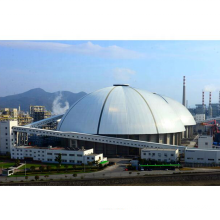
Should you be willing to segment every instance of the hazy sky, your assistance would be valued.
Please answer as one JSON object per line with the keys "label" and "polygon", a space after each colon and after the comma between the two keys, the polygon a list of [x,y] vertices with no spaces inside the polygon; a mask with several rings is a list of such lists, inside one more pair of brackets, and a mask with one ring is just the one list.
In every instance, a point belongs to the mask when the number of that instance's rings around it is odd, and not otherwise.
{"label": "hazy sky", "polygon": [[[165,95],[181,102],[182,98],[182,79],[185,74],[186,80],[188,105],[192,106],[197,103],[201,103],[202,89],[213,90],[213,95],[212,102],[218,102],[218,91],[220,87],[220,41],[0,41],[0,97],[24,92],[30,89],[37,88],[41,88],[49,92],[61,91],[64,90],[74,92],[84,91],[88,93],[117,83],[127,83],[134,87]],[[205,94],[205,102],[208,103],[208,91]]]}

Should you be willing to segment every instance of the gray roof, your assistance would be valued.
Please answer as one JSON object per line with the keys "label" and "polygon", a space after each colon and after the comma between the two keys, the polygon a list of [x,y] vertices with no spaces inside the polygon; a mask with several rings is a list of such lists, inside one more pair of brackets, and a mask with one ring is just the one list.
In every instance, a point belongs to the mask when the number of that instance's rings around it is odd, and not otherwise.
{"label": "gray roof", "polygon": [[143,90],[135,89],[129,86],[112,86],[114,87],[109,87],[93,92],[85,96],[80,100],[73,104],[66,114],[62,118],[58,126],[58,130],[63,131],[71,131],[83,133],[108,135],[109,134],[123,135],[124,134],[142,134],[173,133],[185,131],[185,125],[195,125],[194,119],[189,111],[183,105],[172,99],[153,93]]}

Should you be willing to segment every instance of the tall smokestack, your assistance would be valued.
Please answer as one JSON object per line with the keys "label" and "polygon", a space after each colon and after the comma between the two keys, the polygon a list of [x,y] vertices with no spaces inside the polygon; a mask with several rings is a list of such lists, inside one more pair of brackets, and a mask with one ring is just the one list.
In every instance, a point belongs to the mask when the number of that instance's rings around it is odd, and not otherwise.
{"label": "tall smokestack", "polygon": [[186,106],[186,102],[185,89],[185,85],[186,79],[185,81],[185,76],[183,76],[183,98],[182,103],[185,107]]}
{"label": "tall smokestack", "polygon": [[212,112],[211,99],[211,91],[209,94],[209,115],[210,119],[212,116]]}
{"label": "tall smokestack", "polygon": [[202,91],[202,104],[204,107],[204,91]]}
{"label": "tall smokestack", "polygon": [[202,91],[202,103],[203,109],[203,113],[204,115],[206,111],[204,101],[204,91]]}

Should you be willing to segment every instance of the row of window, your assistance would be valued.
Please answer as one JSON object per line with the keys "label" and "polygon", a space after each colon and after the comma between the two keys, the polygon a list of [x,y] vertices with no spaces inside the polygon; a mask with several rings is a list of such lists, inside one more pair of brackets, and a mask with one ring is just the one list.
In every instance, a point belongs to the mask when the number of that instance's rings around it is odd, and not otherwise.
{"label": "row of window", "polygon": [[[147,155],[152,156],[150,155],[155,156],[156,156],[156,153],[144,153],[142,154],[146,156]],[[158,153],[158,157],[161,157],[163,155],[160,153]],[[168,156],[167,153],[164,153],[164,157],[167,157]],[[170,156],[174,156],[174,154],[170,154]]]}
{"label": "row of window", "polygon": [[[188,157],[187,159],[189,160],[193,160],[195,158]],[[204,160],[204,158],[197,158],[197,160]],[[208,161],[214,161],[214,159],[208,159]],[[219,158],[218,160],[220,160]]]}
{"label": "row of window", "polygon": [[[63,156],[70,156],[75,157],[73,156],[81,157],[84,156],[80,154],[74,155],[76,154],[68,154],[70,155],[66,154],[60,154]],[[53,155],[52,153],[47,153],[47,155]],[[54,153],[54,155],[58,155],[59,155],[59,153]]]}
{"label": "row of window", "polygon": [[[67,161],[69,160],[62,160],[62,162],[67,163],[67,162],[74,163],[79,163],[79,164],[83,162],[78,160],[79,161],[71,160]],[[47,159],[47,161],[52,162],[54,160],[51,159]]]}

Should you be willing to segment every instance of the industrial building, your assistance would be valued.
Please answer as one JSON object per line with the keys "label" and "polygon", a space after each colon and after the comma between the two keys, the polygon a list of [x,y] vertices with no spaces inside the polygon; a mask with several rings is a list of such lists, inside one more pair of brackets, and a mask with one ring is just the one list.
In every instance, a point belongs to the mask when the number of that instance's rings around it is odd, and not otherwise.
{"label": "industrial building", "polygon": [[101,161],[99,162],[107,160],[107,158],[103,158],[103,154],[94,154],[92,149],[84,150],[86,149],[72,150],[67,150],[64,148],[49,147],[47,148],[34,147],[26,146],[20,146],[18,147],[12,147],[11,150],[11,158],[14,159],[27,160],[25,161],[31,160],[48,163],[56,163],[56,158],[60,153],[61,155],[63,165],[64,164],[87,164],[90,162]]}
{"label": "industrial building", "polygon": [[33,119],[34,122],[38,121],[51,117],[51,112],[46,110],[45,106],[30,106],[30,115]]}
{"label": "industrial building", "polygon": [[198,142],[198,148],[201,149],[212,149],[213,147],[213,138],[214,137],[210,136],[201,135],[200,137],[199,135]]}
{"label": "industrial building", "polygon": [[196,114],[194,117],[194,118],[197,124],[198,121],[199,122],[205,121],[205,114]]}
{"label": "industrial building", "polygon": [[0,108],[0,121],[10,120],[17,119],[18,115],[18,112],[16,108]]}
{"label": "industrial building", "polygon": [[[73,150],[73,145],[79,149],[94,149],[94,153],[98,154],[102,153],[106,156],[114,156],[118,155],[127,156],[140,155],[140,149],[146,147],[177,149],[181,144],[181,139],[192,137],[193,131],[193,127],[195,123],[194,119],[185,106],[170,98],[154,93],[148,92],[144,90],[136,89],[127,85],[120,84],[105,88],[91,93],[85,96],[72,105],[65,115],[60,115],[41,120],[24,126],[14,126],[13,131],[14,138],[16,142],[13,146],[17,147],[22,146],[33,146],[48,147],[50,141],[53,147],[62,147],[66,149]],[[52,123],[58,127],[53,130],[43,129],[47,125]]]}
{"label": "industrial building", "polygon": [[[94,92],[84,97],[73,105],[69,110],[62,118],[58,125],[57,131],[68,132],[72,131],[81,133],[94,134],[104,136],[152,142],[175,145],[180,145],[183,137],[187,138],[193,136],[193,126],[195,122],[192,116],[186,108],[181,104],[174,100],[164,96],[146,91],[133,88],[127,85],[113,85],[115,86],[102,89]],[[93,147],[96,152],[106,152],[107,156],[109,154],[115,155],[117,154],[128,155],[135,155],[139,154],[136,148],[123,148],[120,146],[115,145],[95,144],[89,141],[78,141],[78,145],[82,145],[86,147]]]}
{"label": "industrial building", "polygon": [[212,149],[186,149],[185,154],[185,163],[190,163],[211,164],[220,164],[220,150]]}
{"label": "industrial building", "polygon": [[161,162],[175,162],[179,161],[179,150],[177,149],[155,149],[145,148],[141,150],[141,159],[149,160],[153,160]]}
{"label": "industrial building", "polygon": [[17,126],[18,126],[18,124],[17,120],[7,120],[5,121],[0,121],[0,154],[3,154],[10,153],[10,150],[12,146],[16,143],[16,138],[13,133],[12,127]]}

